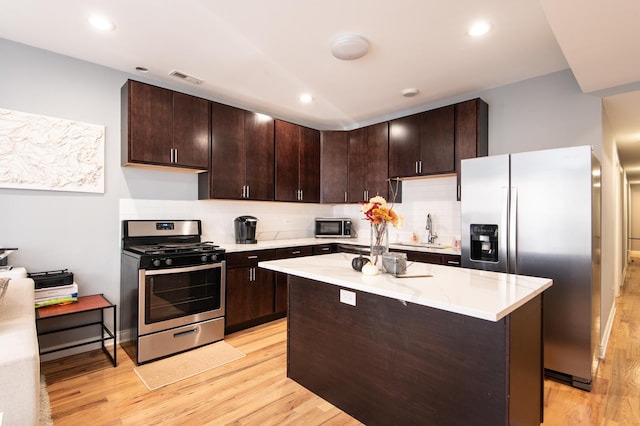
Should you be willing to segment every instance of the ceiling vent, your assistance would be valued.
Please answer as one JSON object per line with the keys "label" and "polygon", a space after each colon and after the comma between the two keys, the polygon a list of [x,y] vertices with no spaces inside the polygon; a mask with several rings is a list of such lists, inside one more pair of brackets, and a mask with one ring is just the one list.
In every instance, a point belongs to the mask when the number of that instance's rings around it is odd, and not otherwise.
{"label": "ceiling vent", "polygon": [[189,82],[195,84],[199,85],[203,83],[205,81],[203,80],[198,78],[176,70],[174,70],[169,73],[169,75]]}

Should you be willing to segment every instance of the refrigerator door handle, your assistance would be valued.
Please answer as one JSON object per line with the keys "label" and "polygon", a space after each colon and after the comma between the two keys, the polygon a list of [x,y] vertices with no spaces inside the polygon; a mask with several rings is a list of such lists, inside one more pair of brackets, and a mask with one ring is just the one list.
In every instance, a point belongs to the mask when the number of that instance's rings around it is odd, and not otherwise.
{"label": "refrigerator door handle", "polygon": [[518,275],[518,225],[517,221],[518,217],[518,187],[513,186],[511,188],[509,212],[509,258],[510,272]]}
{"label": "refrigerator door handle", "polygon": [[500,226],[498,230],[498,261],[501,265],[500,271],[509,273],[511,272],[509,262],[509,248],[508,244],[509,226],[508,219],[509,221],[509,214],[510,198],[509,187],[502,187],[502,194],[500,218]]}

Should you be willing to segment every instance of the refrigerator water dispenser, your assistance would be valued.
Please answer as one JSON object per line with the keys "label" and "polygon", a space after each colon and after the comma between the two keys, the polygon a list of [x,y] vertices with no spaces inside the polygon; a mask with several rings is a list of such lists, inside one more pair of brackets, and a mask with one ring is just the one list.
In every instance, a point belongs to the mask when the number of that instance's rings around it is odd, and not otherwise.
{"label": "refrigerator water dispenser", "polygon": [[482,224],[470,224],[470,257],[472,261],[498,262],[498,225]]}

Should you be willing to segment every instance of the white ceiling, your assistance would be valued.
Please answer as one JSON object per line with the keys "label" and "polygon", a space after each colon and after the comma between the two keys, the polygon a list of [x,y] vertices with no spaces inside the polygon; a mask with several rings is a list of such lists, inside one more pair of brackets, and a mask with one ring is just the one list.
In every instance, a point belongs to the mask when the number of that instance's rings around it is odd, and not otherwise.
{"label": "white ceiling", "polygon": [[[620,154],[625,167],[634,149],[622,149],[622,143],[640,142],[640,118],[634,116],[640,105],[640,65],[640,55],[636,55],[640,31],[640,2],[636,0],[487,0],[325,0],[321,1],[279,0],[183,0],[171,2],[160,0],[0,0],[0,37],[132,73],[138,65],[149,69],[145,77],[183,88],[187,92],[321,129],[347,129],[398,116],[438,101],[523,80],[570,67],[584,93],[615,94],[605,98],[605,108],[620,144]],[[330,56],[330,44],[335,35],[357,33],[368,39],[371,48],[365,57],[352,61],[342,61]],[[89,27],[88,18],[93,13],[105,14],[114,21],[116,30],[101,34]],[[476,40],[466,34],[467,27],[478,18],[488,19],[494,27],[490,33]],[[173,69],[203,79],[204,83],[197,86],[168,76]],[[297,96],[306,91],[314,97],[312,104],[300,105]],[[417,97],[401,97],[400,90],[412,87],[419,89]]]}

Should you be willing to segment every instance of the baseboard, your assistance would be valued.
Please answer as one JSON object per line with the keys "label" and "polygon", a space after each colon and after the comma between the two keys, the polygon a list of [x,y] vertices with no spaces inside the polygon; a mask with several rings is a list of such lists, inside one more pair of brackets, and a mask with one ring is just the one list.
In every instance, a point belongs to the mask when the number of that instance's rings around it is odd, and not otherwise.
{"label": "baseboard", "polygon": [[612,308],[603,333],[602,334],[600,346],[599,351],[599,358],[604,361],[606,352],[608,345],[609,339],[611,334],[616,313],[616,308],[615,303]]}

